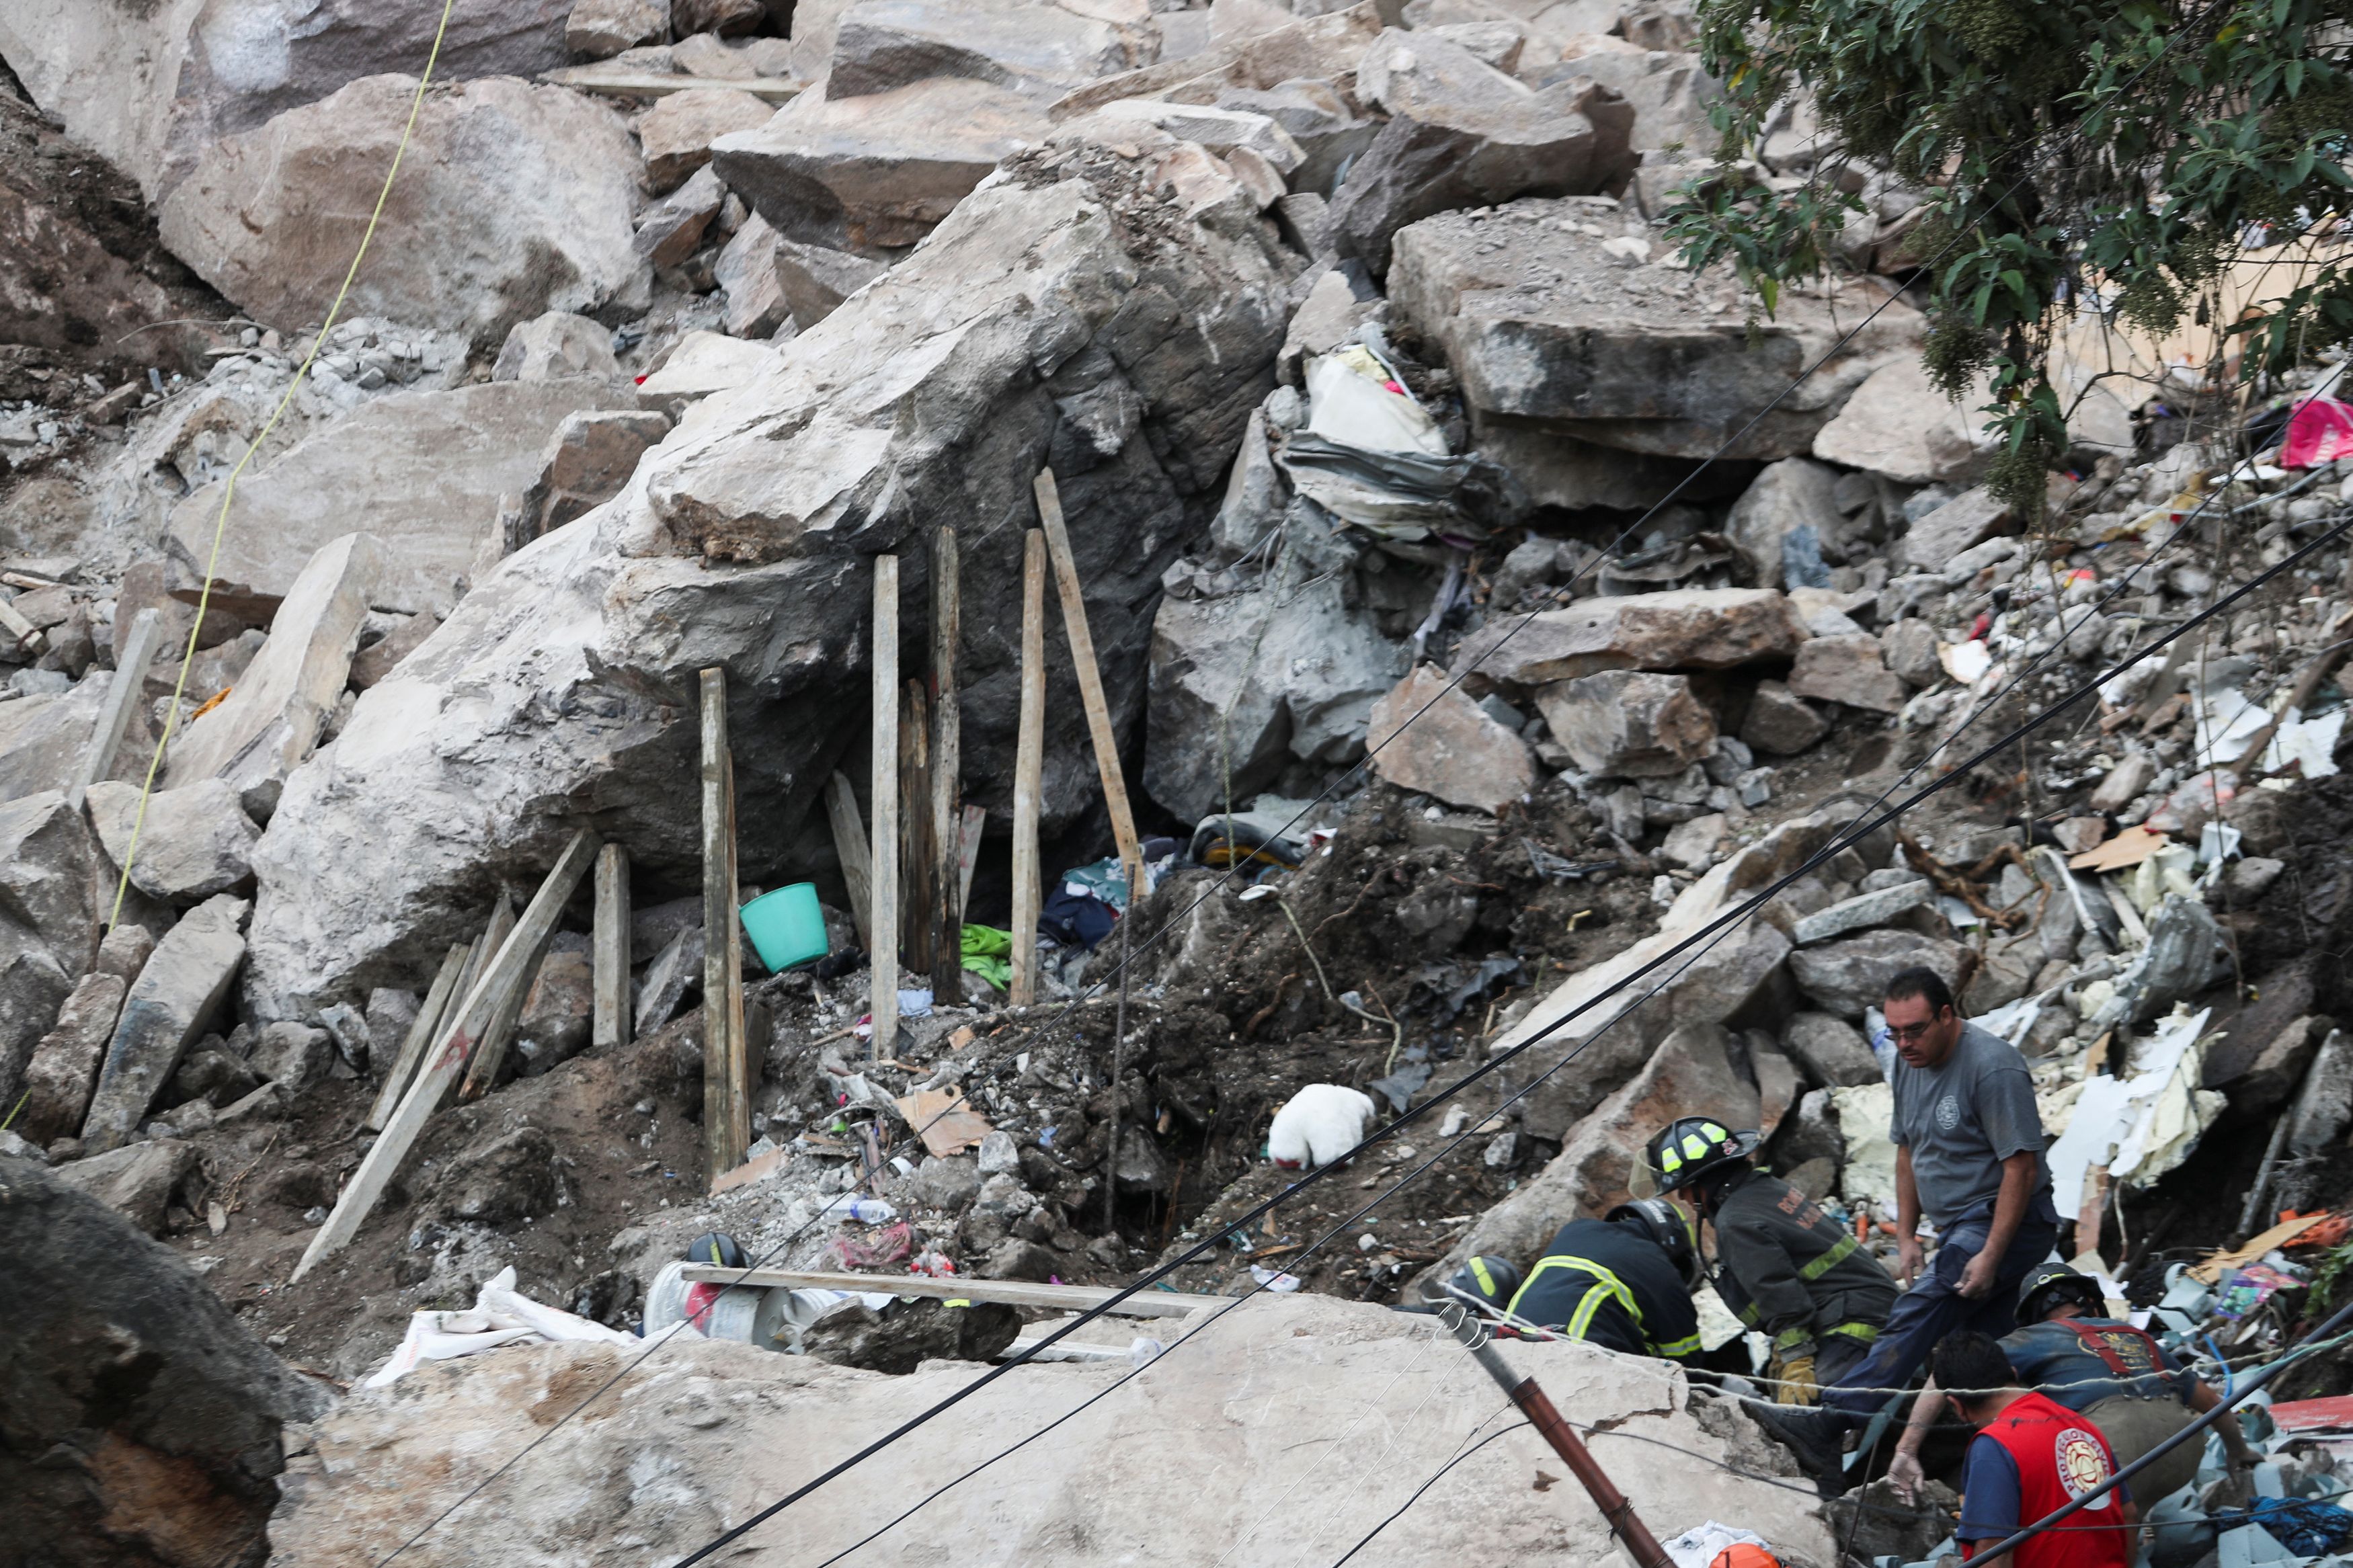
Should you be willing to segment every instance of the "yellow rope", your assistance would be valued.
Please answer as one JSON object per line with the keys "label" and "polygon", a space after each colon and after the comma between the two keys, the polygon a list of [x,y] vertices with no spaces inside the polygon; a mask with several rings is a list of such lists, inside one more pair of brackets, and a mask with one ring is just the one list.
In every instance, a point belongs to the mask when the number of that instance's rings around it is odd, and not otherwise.
{"label": "yellow rope", "polygon": [[[410,141],[440,52],[455,0],[445,0],[425,70],[419,79],[404,130],[360,243],[324,321],[285,393],[227,479],[195,614],[164,726],[144,778],[114,900],[107,923],[110,930],[120,921],[148,804],[173,734],[206,612],[237,479],[265,442],[304,383],[338,318],[373,239]],[[143,671],[116,671],[116,679],[143,679]]]}

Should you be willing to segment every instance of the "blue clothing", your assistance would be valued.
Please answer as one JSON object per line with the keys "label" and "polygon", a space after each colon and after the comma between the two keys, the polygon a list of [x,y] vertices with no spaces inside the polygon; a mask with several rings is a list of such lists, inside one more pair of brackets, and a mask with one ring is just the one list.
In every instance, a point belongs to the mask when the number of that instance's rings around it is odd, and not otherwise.
{"label": "blue clothing", "polygon": [[2020,1385],[2037,1389],[2053,1401],[2079,1413],[2116,1394],[2178,1398],[2186,1405],[2194,1394],[2195,1378],[2151,1338],[2127,1324],[2106,1319],[2081,1318],[2043,1321],[2023,1326],[1999,1342],[2015,1370]]}
{"label": "blue clothing", "polygon": [[[2008,1449],[1994,1437],[1981,1434],[1973,1438],[1966,1453],[1961,1520],[1954,1534],[1960,1541],[1999,1540],[2015,1531],[2022,1521],[2021,1479],[2016,1461]],[[2130,1501],[2130,1481],[2119,1479],[2112,1495],[2124,1501]]]}
{"label": "blue clothing", "polygon": [[1823,1391],[1823,1406],[1846,1413],[1859,1425],[1898,1396],[1870,1391],[1905,1385],[1925,1363],[1937,1341],[1957,1330],[1973,1330],[1999,1339],[2013,1331],[2019,1288],[2027,1273],[2048,1256],[2056,1236],[2056,1225],[2031,1207],[2000,1261],[1993,1287],[1975,1300],[1959,1294],[1960,1278],[1970,1260],[1986,1246],[1994,1205],[1989,1201],[1964,1214],[1946,1234],[1932,1262],[1910,1289],[1898,1297],[1869,1354]]}

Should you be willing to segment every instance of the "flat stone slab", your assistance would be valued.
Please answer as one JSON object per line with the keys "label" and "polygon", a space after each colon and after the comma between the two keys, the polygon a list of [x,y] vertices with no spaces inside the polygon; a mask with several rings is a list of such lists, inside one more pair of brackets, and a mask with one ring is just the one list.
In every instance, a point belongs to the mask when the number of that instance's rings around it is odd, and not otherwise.
{"label": "flat stone slab", "polygon": [[1936,897],[1933,884],[1924,876],[1915,880],[1851,898],[1800,919],[1792,929],[1793,941],[1801,947],[1852,931],[1883,924],[1908,909],[1929,903]]}

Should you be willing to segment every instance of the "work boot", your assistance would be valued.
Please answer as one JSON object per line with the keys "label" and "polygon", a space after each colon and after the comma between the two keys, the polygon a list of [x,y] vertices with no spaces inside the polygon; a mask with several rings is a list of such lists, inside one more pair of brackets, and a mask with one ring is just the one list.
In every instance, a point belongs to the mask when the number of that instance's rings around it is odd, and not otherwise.
{"label": "work boot", "polygon": [[1844,1467],[1843,1428],[1824,1410],[1775,1405],[1758,1401],[1745,1401],[1744,1409],[1766,1432],[1790,1448],[1804,1473],[1814,1481],[1820,1495],[1827,1499],[1842,1495],[1849,1486]]}

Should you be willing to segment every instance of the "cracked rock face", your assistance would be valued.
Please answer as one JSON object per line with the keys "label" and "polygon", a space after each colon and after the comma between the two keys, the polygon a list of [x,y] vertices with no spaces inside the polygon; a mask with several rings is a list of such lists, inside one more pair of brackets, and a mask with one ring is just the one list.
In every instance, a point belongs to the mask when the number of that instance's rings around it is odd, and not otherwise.
{"label": "cracked rock face", "polygon": [[[902,557],[905,670],[920,669],[929,552],[941,524],[959,529],[965,774],[975,782],[1012,776],[1023,531],[1035,521],[1029,479],[1053,462],[1117,728],[1138,720],[1155,584],[1187,531],[1207,519],[1250,411],[1267,392],[1286,319],[1287,266],[1259,228],[1213,208],[1198,220],[1155,187],[1154,149],[1132,160],[1083,142],[1026,157],[968,199],[916,254],[788,344],[746,385],[697,405],[614,501],[509,557],[392,676],[363,695],[337,742],[291,780],[255,857],[259,887],[246,999],[263,1016],[281,1016],[406,979],[487,908],[500,874],[533,881],[576,824],[620,837],[639,865],[689,868],[696,856],[695,674],[726,669],[746,878],[794,854],[832,769],[863,773],[873,554]],[[1050,656],[1045,815],[1051,833],[1093,800],[1094,774],[1066,652]],[[976,801],[1000,812],[1007,803],[979,785]]]}

